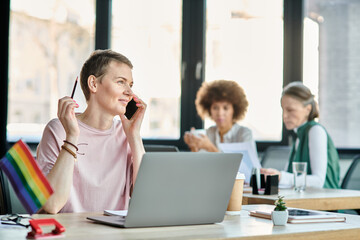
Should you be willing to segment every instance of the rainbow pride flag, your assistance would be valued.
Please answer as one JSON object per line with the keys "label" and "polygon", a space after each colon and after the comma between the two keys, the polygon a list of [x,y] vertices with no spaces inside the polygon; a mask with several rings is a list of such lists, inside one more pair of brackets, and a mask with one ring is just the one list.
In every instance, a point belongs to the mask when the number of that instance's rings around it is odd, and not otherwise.
{"label": "rainbow pride flag", "polygon": [[53,192],[53,191],[48,181],[39,168],[27,145],[20,139],[6,154],[0,161],[0,167],[7,176],[16,194],[26,210],[31,214],[36,213],[46,202]]}

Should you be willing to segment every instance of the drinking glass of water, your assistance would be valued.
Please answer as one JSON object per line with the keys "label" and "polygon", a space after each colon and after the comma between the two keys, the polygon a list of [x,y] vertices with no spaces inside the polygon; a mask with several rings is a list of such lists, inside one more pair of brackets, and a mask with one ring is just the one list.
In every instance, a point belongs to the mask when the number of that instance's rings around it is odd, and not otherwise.
{"label": "drinking glass of water", "polygon": [[294,190],[298,192],[300,192],[305,191],[306,187],[306,183],[307,167],[307,163],[305,162],[294,162],[292,163],[294,178]]}

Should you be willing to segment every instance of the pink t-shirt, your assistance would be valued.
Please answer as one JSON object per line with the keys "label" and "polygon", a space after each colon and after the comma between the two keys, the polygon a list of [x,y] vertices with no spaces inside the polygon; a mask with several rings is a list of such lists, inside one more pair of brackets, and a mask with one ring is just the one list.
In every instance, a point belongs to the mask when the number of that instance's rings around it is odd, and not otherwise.
{"label": "pink t-shirt", "polygon": [[[69,198],[67,202],[60,212],[86,212],[103,211],[104,209],[123,210],[128,208],[130,189],[132,185],[132,154],[120,120],[114,120],[112,127],[108,130],[102,131],[91,127],[78,120],[80,130],[80,134],[78,144],[77,162],[75,162],[73,181]],[[54,165],[65,139],[65,131],[59,119],[53,119],[47,125],[44,130],[42,138],[38,146],[37,153],[37,161],[44,174],[47,175]]]}

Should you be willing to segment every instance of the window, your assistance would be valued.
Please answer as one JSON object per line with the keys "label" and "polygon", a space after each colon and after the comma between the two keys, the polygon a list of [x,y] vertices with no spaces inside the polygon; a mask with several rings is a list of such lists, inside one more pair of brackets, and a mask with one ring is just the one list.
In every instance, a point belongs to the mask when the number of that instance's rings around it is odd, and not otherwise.
{"label": "window", "polygon": [[[134,64],[134,90],[148,105],[141,134],[146,142],[177,145],[181,149],[187,149],[181,138],[183,133],[192,126],[199,128],[204,126],[196,113],[194,102],[196,92],[202,81],[221,79],[235,80],[245,89],[249,102],[248,112],[240,124],[251,128],[261,150],[269,144],[287,144],[288,131],[283,132],[280,101],[283,83],[301,79],[315,94],[320,106],[320,121],[327,129],[338,148],[355,149],[360,147],[360,127],[357,123],[360,113],[356,111],[359,101],[360,82],[357,78],[360,49],[358,42],[360,21],[358,14],[360,2],[352,0],[227,0],[223,1],[211,0],[111,0],[112,7],[111,48],[126,55]],[[56,117],[58,99],[71,93],[74,81],[79,74],[83,63],[95,48],[95,21],[104,23],[108,13],[101,6],[97,10],[105,16],[95,17],[95,3],[105,3],[100,0],[33,0],[5,0],[10,3],[9,66],[9,79],[7,117],[7,140],[13,142],[21,138],[28,142],[38,143],[45,125],[51,119]],[[79,111],[83,111],[87,105],[78,87],[74,97],[80,106]],[[205,121],[205,128],[214,125],[213,121]],[[97,40],[103,35],[98,30]]]}
{"label": "window", "polygon": [[[282,136],[282,122],[280,100],[283,82],[283,0],[229,0],[223,1],[207,0],[206,52],[205,81],[210,81],[220,79],[232,80],[236,81],[244,88],[249,104],[248,110],[245,119],[240,123],[252,129],[254,138],[261,141],[280,141]],[[205,121],[206,128],[213,124],[211,121]]]}
{"label": "window", "polygon": [[141,134],[144,139],[180,139],[180,108],[181,86],[181,49],[182,19],[182,0],[113,0],[112,11],[112,35],[111,48],[127,56],[132,62],[134,66],[133,72],[134,82],[133,91],[147,103],[147,109],[144,120],[142,124]]}
{"label": "window", "polygon": [[[9,103],[7,133],[7,141],[16,141],[21,138],[28,142],[36,142],[40,140],[43,129],[46,123],[57,115],[57,105],[58,99],[66,95],[70,96],[75,79],[80,73],[82,65],[94,48],[95,4],[94,0],[80,0],[76,1],[66,0],[38,0],[34,1],[20,0],[11,0],[10,25],[9,68]],[[85,108],[85,101],[79,87],[75,95],[75,99],[81,107]]]}
{"label": "window", "polygon": [[360,148],[360,124],[359,126],[360,113],[359,109],[360,101],[359,95],[360,89],[359,73],[360,65],[359,57],[360,53],[359,36],[360,38],[360,14],[359,16],[360,5],[360,1],[344,0],[325,1],[319,0],[305,0],[305,7],[304,34],[304,58],[303,62],[304,68],[303,72],[304,84],[311,88],[313,94],[315,94],[319,104],[320,113],[319,122],[324,125],[338,148]]}

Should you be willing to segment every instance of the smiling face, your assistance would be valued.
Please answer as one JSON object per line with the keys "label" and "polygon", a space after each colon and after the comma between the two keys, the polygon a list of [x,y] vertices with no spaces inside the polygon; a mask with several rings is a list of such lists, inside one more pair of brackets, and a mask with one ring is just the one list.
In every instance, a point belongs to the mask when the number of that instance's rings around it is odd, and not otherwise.
{"label": "smiling face", "polygon": [[220,101],[216,102],[213,102],[210,109],[210,114],[211,118],[215,121],[216,124],[219,129],[229,129],[232,127],[233,123],[233,118],[234,110],[233,106],[230,102],[226,101]]}
{"label": "smiling face", "polygon": [[283,110],[283,119],[285,126],[288,130],[291,130],[300,126],[307,121],[311,110],[311,105],[309,104],[305,106],[298,100],[294,98],[287,95],[284,95],[281,100],[281,106]]}
{"label": "smiling face", "polygon": [[111,61],[107,68],[106,72],[101,78],[96,78],[96,90],[94,96],[98,104],[103,109],[110,114],[114,116],[119,115],[125,113],[128,102],[132,99],[133,95],[131,88],[133,85],[132,71],[130,67],[126,64],[115,61]]}

